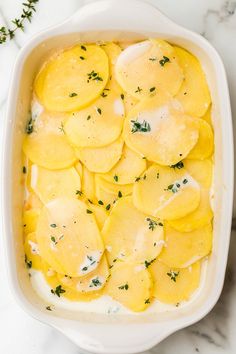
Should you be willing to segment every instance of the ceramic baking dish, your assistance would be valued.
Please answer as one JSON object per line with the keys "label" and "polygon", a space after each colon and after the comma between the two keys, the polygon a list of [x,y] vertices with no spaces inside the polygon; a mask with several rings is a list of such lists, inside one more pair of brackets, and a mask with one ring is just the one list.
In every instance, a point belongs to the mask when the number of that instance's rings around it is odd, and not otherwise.
{"label": "ceramic baking dish", "polygon": [[[93,3],[82,8],[65,22],[40,33],[32,39],[20,52],[15,65],[10,88],[7,115],[5,119],[2,190],[3,194],[3,220],[8,272],[11,287],[20,306],[37,319],[58,329],[82,348],[94,353],[137,353],[151,348],[172,333],[199,320],[209,312],[215,304],[221,292],[224,279],[230,236],[233,193],[233,146],[231,114],[227,82],[224,68],[221,59],[213,47],[202,37],[175,24],[152,6],[144,2],[135,0],[108,0]],[[52,312],[46,311],[46,304],[32,289],[24,263],[21,223],[23,189],[20,183],[22,173],[21,150],[22,139],[29,111],[32,82],[41,62],[58,49],[80,42],[141,40],[150,37],[159,37],[186,48],[199,58],[206,73],[212,96],[215,138],[214,201],[215,212],[213,252],[209,259],[204,283],[197,295],[188,305],[171,312],[134,315],[104,315],[58,309]]]}

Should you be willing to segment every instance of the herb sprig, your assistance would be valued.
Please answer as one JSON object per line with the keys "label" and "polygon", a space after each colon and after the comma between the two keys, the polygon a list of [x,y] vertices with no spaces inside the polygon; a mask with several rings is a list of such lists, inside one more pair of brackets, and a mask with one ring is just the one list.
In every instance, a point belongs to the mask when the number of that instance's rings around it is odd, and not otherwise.
{"label": "herb sprig", "polygon": [[151,127],[149,123],[148,122],[144,120],[142,123],[138,122],[138,120],[131,120],[132,126],[131,132],[133,133],[140,132],[149,132],[151,131]]}
{"label": "herb sprig", "polygon": [[25,1],[22,5],[22,12],[19,18],[16,18],[10,22],[15,26],[13,28],[7,27],[4,26],[0,27],[0,44],[1,44],[5,43],[8,39],[11,40],[15,37],[16,31],[19,29],[23,31],[24,31],[25,27],[25,21],[31,22],[33,15],[34,12],[36,12],[36,6],[35,8],[36,3],[40,0],[25,0]]}

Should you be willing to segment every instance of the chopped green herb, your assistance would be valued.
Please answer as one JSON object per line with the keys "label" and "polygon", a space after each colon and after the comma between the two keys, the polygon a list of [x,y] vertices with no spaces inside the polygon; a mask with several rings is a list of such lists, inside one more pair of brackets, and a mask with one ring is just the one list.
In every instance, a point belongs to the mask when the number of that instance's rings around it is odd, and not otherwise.
{"label": "chopped green herb", "polygon": [[176,272],[172,270],[169,270],[171,271],[166,274],[170,277],[171,281],[172,279],[175,283],[176,282],[176,278],[179,274],[179,270],[178,272]]}
{"label": "chopped green herb", "polygon": [[28,135],[32,133],[34,129],[34,122],[35,122],[33,118],[31,116],[26,126],[26,132]]}
{"label": "chopped green herb", "polygon": [[109,203],[106,207],[106,210],[110,210],[111,205]]}
{"label": "chopped green herb", "polygon": [[183,181],[183,184],[187,184],[188,182],[187,178],[186,180],[185,178]]}
{"label": "chopped green herb", "polygon": [[187,92],[184,92],[184,95],[187,95]]}
{"label": "chopped green herb", "polygon": [[32,268],[32,262],[30,259],[30,262],[25,254],[25,263],[28,269]]}
{"label": "chopped green herb", "polygon": [[143,90],[138,86],[136,91],[135,92],[135,93],[139,93]]}
{"label": "chopped green herb", "polygon": [[25,166],[23,166],[22,170],[23,174],[26,174],[27,172],[27,170]]}
{"label": "chopped green herb", "polygon": [[52,228],[56,228],[58,226],[54,223],[52,224],[50,224],[51,229]]}
{"label": "chopped green herb", "polygon": [[131,131],[132,133],[141,132],[147,132],[151,131],[151,128],[149,123],[144,120],[142,123],[138,122],[138,120],[131,120],[132,125],[132,129]]}
{"label": "chopped green herb", "polygon": [[92,200],[88,199],[87,199],[90,204],[93,204]]}
{"label": "chopped green herb", "polygon": [[83,192],[79,190],[76,190],[76,195],[82,196]]}
{"label": "chopped green herb", "polygon": [[77,93],[73,92],[69,94],[69,97],[74,97],[78,95]]}
{"label": "chopped green herb", "polygon": [[124,100],[124,94],[121,94],[121,99]]}
{"label": "chopped green herb", "polygon": [[145,268],[148,268],[156,259],[156,258],[150,261],[145,260],[144,265],[145,263]]}
{"label": "chopped green herb", "polygon": [[140,177],[136,177],[135,180],[135,182],[137,182],[142,178]]}
{"label": "chopped green herb", "polygon": [[158,224],[156,221],[151,219],[152,218],[149,218],[145,219],[149,222],[149,229],[153,231]]}
{"label": "chopped green herb", "polygon": [[91,115],[88,115],[87,120],[90,120],[91,119]]}
{"label": "chopped green herb", "polygon": [[81,61],[82,60],[84,60],[86,59],[82,56],[80,56]]}
{"label": "chopped green herb", "polygon": [[81,49],[85,51],[87,50],[85,46],[83,45],[81,45]]}
{"label": "chopped green herb", "polygon": [[157,178],[158,180],[160,176],[159,173],[159,171],[156,176]]}
{"label": "chopped green herb", "polygon": [[64,125],[63,121],[62,123],[61,121],[61,126],[59,128],[60,131],[65,134]]}
{"label": "chopped green herb", "polygon": [[58,296],[59,298],[61,294],[65,293],[65,290],[61,287],[63,286],[59,285],[54,289],[51,289],[51,293]]}
{"label": "chopped green herb", "polygon": [[157,60],[157,57],[153,57],[151,58],[148,59],[153,62]]}
{"label": "chopped green herb", "polygon": [[88,266],[87,268],[86,266],[82,268],[82,271],[87,271],[88,270]]}
{"label": "chopped green herb", "polygon": [[104,92],[102,92],[101,96],[105,98],[105,97],[109,96]]}
{"label": "chopped green herb", "polygon": [[129,287],[128,283],[125,284],[118,287],[118,288],[122,290],[128,290],[129,288]]}
{"label": "chopped green herb", "polygon": [[46,306],[46,310],[51,311],[52,311],[52,310],[51,306]]}
{"label": "chopped green herb", "polygon": [[146,299],[145,302],[145,304],[150,304],[150,299]]}
{"label": "chopped green herb", "polygon": [[88,209],[86,210],[87,214],[91,214],[94,213],[90,210]]}
{"label": "chopped green herb", "polygon": [[151,87],[149,91],[151,92],[151,93],[155,91],[156,89],[156,87],[152,87],[152,89]]}
{"label": "chopped green herb", "polygon": [[143,176],[143,180],[146,180],[146,176],[147,177],[145,173]]}
{"label": "chopped green herb", "polygon": [[101,199],[100,201],[99,199],[98,204],[103,205],[104,205],[103,201]]}
{"label": "chopped green herb", "polygon": [[97,287],[102,285],[102,284],[97,276],[96,278],[92,279],[91,284],[90,283],[89,287]]}
{"label": "chopped green herb", "polygon": [[118,193],[118,197],[121,198],[122,196],[122,192],[120,190]]}
{"label": "chopped green herb", "polygon": [[179,161],[179,162],[175,164],[170,166],[170,167],[176,169],[174,168],[180,169],[184,167],[184,163],[181,161]]}
{"label": "chopped green herb", "polygon": [[102,114],[102,110],[99,108],[97,108],[97,112],[101,115]]}
{"label": "chopped green herb", "polygon": [[162,58],[159,62],[161,66],[163,66],[167,63],[171,61],[170,60],[168,57],[164,56],[163,55],[163,60]]}
{"label": "chopped green herb", "polygon": [[103,81],[103,80],[99,75],[99,73],[98,73],[93,70],[91,72],[87,74],[88,77],[87,82],[89,83],[91,80],[99,82],[97,81]]}
{"label": "chopped green herb", "polygon": [[118,182],[119,177],[117,175],[113,175],[115,176],[113,177],[116,182]]}

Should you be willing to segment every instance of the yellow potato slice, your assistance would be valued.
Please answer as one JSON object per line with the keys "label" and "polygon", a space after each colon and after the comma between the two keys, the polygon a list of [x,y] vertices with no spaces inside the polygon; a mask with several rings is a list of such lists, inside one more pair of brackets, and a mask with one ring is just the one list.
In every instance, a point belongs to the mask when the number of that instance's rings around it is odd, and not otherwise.
{"label": "yellow potato slice", "polygon": [[35,80],[34,87],[36,93],[40,100],[47,109],[52,111],[69,112],[83,108],[99,96],[103,90],[107,82],[109,74],[108,58],[103,49],[96,45],[78,45],[76,46],[56,54],[49,60],[39,73]]}
{"label": "yellow potato slice", "polygon": [[[98,226],[100,230],[102,229],[106,220],[108,216],[109,215],[107,210],[106,209],[106,205],[99,205],[88,203],[88,209],[92,211],[94,215],[97,222]],[[101,203],[101,202],[103,203],[102,201],[98,201]]]}
{"label": "yellow potato slice", "polygon": [[96,196],[97,200],[101,200],[104,204],[107,209],[108,210],[112,209],[111,208],[118,198],[118,193],[109,192],[105,190],[101,182],[103,180],[99,178],[96,178],[99,176],[96,176],[95,181],[96,181],[95,186],[96,184]]}
{"label": "yellow potato slice", "polygon": [[84,293],[89,293],[100,290],[104,287],[107,280],[109,276],[109,271],[107,261],[105,256],[103,256],[97,268],[93,271],[87,275],[82,277],[70,277],[66,275],[64,275],[58,274],[58,279],[60,280],[61,284],[66,286],[73,290]]}
{"label": "yellow potato slice", "polygon": [[77,147],[101,147],[112,143],[120,136],[123,124],[124,116],[124,106],[123,101],[120,96],[113,90],[108,87],[109,91],[107,97],[99,97],[94,103],[88,107],[79,111],[73,113],[67,121],[65,125],[65,131],[70,141]]}
{"label": "yellow potato slice", "polygon": [[135,179],[141,175],[146,168],[146,160],[139,154],[130,149],[125,145],[123,148],[123,152],[121,157],[118,163],[107,173],[102,175],[103,179],[109,182],[114,183],[121,185],[134,183]]}
{"label": "yellow potato slice", "polygon": [[132,197],[125,197],[118,200],[106,221],[102,230],[102,234],[107,252],[109,263],[111,264],[118,259],[123,260],[129,259],[137,263],[141,263],[147,266],[159,255],[163,246],[164,242],[163,222],[158,219],[142,213],[133,206]]}
{"label": "yellow potato slice", "polygon": [[211,160],[210,159],[206,159],[202,161],[185,159],[183,162],[185,168],[190,174],[202,187],[206,188],[210,188],[212,183],[213,164]]}
{"label": "yellow potato slice", "polygon": [[213,225],[209,224],[199,229],[189,232],[180,232],[172,228],[170,225],[166,224],[165,227],[165,238],[166,244],[159,256],[159,260],[164,263],[170,267],[180,268],[184,268],[189,266],[202,258],[206,256],[211,252],[212,246],[212,226]]}
{"label": "yellow potato slice", "polygon": [[78,148],[75,150],[77,156],[87,168],[92,172],[101,173],[105,173],[109,171],[116,164],[120,158],[122,153],[123,144],[123,140],[121,137],[109,145],[103,147],[93,148]]}
{"label": "yellow potato slice", "polygon": [[63,198],[59,198],[50,202],[43,208],[39,218],[36,233],[38,243],[41,256],[53,269],[59,273],[66,274],[73,277],[82,276],[94,270],[98,265],[103,253],[104,249],[99,230],[93,214],[84,202],[75,199]]}
{"label": "yellow potato slice", "polygon": [[72,166],[76,160],[76,156],[74,150],[68,141],[64,133],[64,122],[67,116],[50,113],[44,113],[34,122],[34,128],[33,132],[25,137],[23,144],[23,150],[26,156],[34,163],[45,168],[52,169],[60,169]]}
{"label": "yellow potato slice", "polygon": [[157,165],[154,165],[148,168],[148,169],[134,185],[133,192],[133,197],[134,205],[140,210],[150,215],[156,216],[162,219],[173,220],[178,219],[194,211],[198,206],[200,202],[200,189],[199,185],[184,168],[180,169]]}
{"label": "yellow potato slice", "polygon": [[75,165],[75,168],[79,175],[82,181],[83,172],[83,168],[81,163],[79,162],[78,161]]}
{"label": "yellow potato slice", "polygon": [[153,278],[154,284],[153,294],[156,299],[164,303],[173,304],[178,305],[182,301],[187,301],[191,296],[195,290],[199,287],[200,279],[201,267],[200,262],[196,262],[190,267],[181,269],[175,268],[171,268],[158,261],[155,261],[150,268],[151,274]]}
{"label": "yellow potato slice", "polygon": [[98,298],[102,295],[102,291],[95,291],[88,293],[84,293],[77,291],[77,290],[62,284],[59,277],[59,274],[54,271],[45,261],[42,261],[43,265],[42,266],[42,272],[46,281],[51,288],[50,290],[49,288],[50,293],[58,297],[62,297],[67,299],[71,301],[80,301],[87,302]]}
{"label": "yellow potato slice", "polygon": [[[82,193],[83,197],[89,199],[90,201],[94,201],[95,199],[95,188],[94,173],[90,172],[83,164],[83,168],[82,187]],[[80,192],[79,195],[80,197]]]}
{"label": "yellow potato slice", "polygon": [[126,117],[132,109],[137,105],[139,101],[130,95],[126,93],[124,95],[125,114]]}
{"label": "yellow potato slice", "polygon": [[205,114],[200,118],[204,119],[212,128],[212,117],[211,113],[212,109],[211,104]]}
{"label": "yellow potato slice", "polygon": [[135,98],[140,100],[155,93],[159,88],[165,90],[172,96],[177,93],[183,80],[183,72],[178,62],[174,48],[169,44],[162,40],[148,40],[146,41],[131,45],[122,52],[119,57],[116,64],[116,78],[118,82],[124,90]]}
{"label": "yellow potato slice", "polygon": [[197,209],[190,214],[182,218],[175,220],[170,220],[167,222],[171,225],[170,226],[180,232],[190,232],[199,228],[201,228],[206,225],[210,223],[213,217],[213,213],[211,208],[210,201],[209,190],[207,189],[201,189],[201,196],[200,203]]}
{"label": "yellow potato slice", "polygon": [[127,184],[121,185],[115,182],[115,180],[114,179],[114,183],[109,182],[103,178],[103,175],[98,175],[97,174],[96,179],[98,182],[106,192],[111,193],[117,196],[120,191],[122,194],[122,196],[126,196],[132,194],[133,190],[133,184]]}
{"label": "yellow potato slice", "polygon": [[36,165],[32,165],[31,170],[31,186],[34,191],[39,197],[44,204],[45,204],[51,200],[61,197],[76,198],[77,196],[76,192],[81,190],[81,180],[79,175],[74,167],[66,169],[60,170],[48,170]]}
{"label": "yellow potato slice", "polygon": [[42,263],[40,254],[37,242],[36,237],[34,232],[27,234],[24,244],[25,258],[26,267],[27,266],[28,268],[32,268],[31,267],[36,270],[41,270],[42,268]]}
{"label": "yellow potato slice", "polygon": [[115,79],[115,67],[117,60],[119,56],[122,51],[119,45],[112,42],[108,42],[101,45],[102,49],[104,50],[108,57],[109,61],[109,74],[110,72],[109,80],[113,82],[115,85],[119,85],[118,84]]}
{"label": "yellow potato slice", "polygon": [[211,127],[207,122],[202,119],[199,119],[199,124],[200,122],[199,129],[199,138],[196,145],[193,148],[190,152],[187,157],[189,159],[194,159],[203,160],[210,157],[212,155],[214,148],[214,137],[213,132]]}
{"label": "yellow potato slice", "polygon": [[23,226],[24,234],[26,234],[33,233],[36,229],[37,224],[39,215],[41,210],[38,208],[32,208],[34,209],[24,210],[23,215]]}
{"label": "yellow potato slice", "polygon": [[132,149],[138,152],[144,156],[149,160],[164,165],[171,165],[175,164],[180,160],[186,157],[197,142],[199,134],[199,121],[184,114],[174,100],[170,100],[168,96],[160,92],[155,96],[142,101],[131,111],[125,121],[123,134],[126,144]]}
{"label": "yellow potato slice", "polygon": [[133,311],[138,312],[145,310],[150,302],[150,299],[152,295],[152,279],[150,274],[148,270],[142,268],[138,265],[134,263],[130,262],[118,262],[111,268],[111,276],[106,287],[105,288],[105,292],[109,295],[115,300],[119,302],[129,309]]}
{"label": "yellow potato slice", "polygon": [[207,110],[211,102],[211,99],[206,79],[205,74],[202,69],[201,65],[197,58],[185,50],[179,47],[174,47],[180,64],[183,70],[184,74],[184,80],[180,89],[176,97],[180,101],[184,108],[185,112],[191,115],[199,117],[203,116]]}

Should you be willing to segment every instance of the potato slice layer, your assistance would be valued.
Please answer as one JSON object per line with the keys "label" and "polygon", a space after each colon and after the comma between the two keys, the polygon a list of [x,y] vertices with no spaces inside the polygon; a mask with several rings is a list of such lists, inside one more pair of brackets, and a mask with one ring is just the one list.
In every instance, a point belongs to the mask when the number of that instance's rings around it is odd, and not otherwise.
{"label": "potato slice layer", "polygon": [[211,102],[211,99],[205,75],[197,58],[195,57],[187,51],[179,47],[174,47],[180,64],[183,70],[184,74],[184,80],[180,89],[176,96],[176,97],[181,103],[183,105],[184,111],[191,115],[199,117],[203,116],[207,110]]}
{"label": "potato slice layer", "polygon": [[33,209],[25,210],[24,209],[23,216],[23,226],[24,234],[26,234],[33,233],[36,229],[37,224],[39,215],[40,215],[40,209],[38,208],[31,208]]}
{"label": "potato slice layer", "polygon": [[26,265],[28,268],[32,268],[36,270],[41,270],[42,268],[42,263],[38,245],[37,242],[36,236],[34,232],[33,232],[31,233],[30,233],[26,236],[24,244],[25,256],[25,261]]}
{"label": "potato slice layer", "polygon": [[105,256],[103,256],[97,268],[89,274],[82,277],[69,277],[65,275],[58,274],[58,278],[62,284],[66,286],[75,291],[81,292],[84,293],[88,293],[100,290],[104,287],[109,275],[109,271],[107,262]]}
{"label": "potato slice layer", "polygon": [[93,213],[91,213],[86,204],[76,199],[62,198],[58,198],[48,203],[43,209],[40,215],[37,227],[36,234],[37,239],[41,256],[53,269],[59,273],[66,274],[73,277],[82,276],[94,270],[98,265],[103,253],[103,243],[101,239],[99,230],[94,217]]}
{"label": "potato slice layer", "polygon": [[122,260],[131,259],[137,263],[147,264],[157,257],[161,250],[164,242],[163,223],[162,221],[144,214],[135,208],[132,202],[132,197],[125,197],[118,200],[106,221],[102,231],[102,234],[105,245],[108,252],[108,259],[111,264],[118,259]]}
{"label": "potato slice layer", "polygon": [[154,165],[148,168],[148,169],[134,185],[133,196],[134,205],[140,210],[150,215],[156,216],[162,219],[173,220],[178,219],[194,211],[198,206],[200,202],[200,189],[199,185],[184,168],[180,169],[157,165]]}
{"label": "potato slice layer", "polygon": [[139,177],[146,168],[146,160],[139,154],[130,149],[125,145],[123,149],[123,152],[121,158],[117,164],[106,174],[103,174],[102,177],[107,181],[121,185],[133,183],[137,177]]}
{"label": "potato slice layer", "polygon": [[199,125],[197,120],[188,116],[181,111],[175,101],[169,100],[168,96],[158,93],[156,96],[142,101],[131,110],[125,121],[123,134],[126,144],[132,149],[138,152],[144,156],[149,160],[164,165],[171,165],[175,164],[180,160],[186,157],[197,142],[199,134]]}
{"label": "potato slice layer", "polygon": [[162,40],[149,40],[131,45],[122,52],[119,57],[116,64],[116,78],[123,89],[131,95],[139,100],[145,97],[152,95],[155,90],[162,89],[168,92],[172,96],[177,93],[183,80],[183,72],[177,61],[174,48],[166,42]]}
{"label": "potato slice layer", "polygon": [[170,267],[183,268],[187,267],[206,256],[211,252],[212,246],[212,227],[210,223],[202,228],[189,232],[181,232],[177,231],[171,227],[167,224],[165,227],[165,238],[166,244],[159,256],[159,260],[164,263]]}
{"label": "potato slice layer", "polygon": [[214,148],[214,139],[213,132],[211,127],[207,122],[202,119],[199,119],[199,138],[196,145],[194,147],[190,152],[187,157],[189,159],[194,159],[203,160],[210,157],[212,155]]}
{"label": "potato slice layer", "polygon": [[34,163],[45,168],[52,169],[61,169],[69,167],[73,165],[76,160],[76,156],[74,150],[68,141],[64,133],[64,122],[68,116],[63,115],[43,113],[34,123],[34,128],[33,132],[25,137],[23,144],[23,151],[28,158]]}
{"label": "potato slice layer", "polygon": [[150,302],[150,299],[152,295],[152,280],[149,271],[145,269],[141,269],[137,264],[130,262],[117,262],[111,270],[111,276],[109,280],[105,290],[113,299],[118,301],[126,307],[131,310],[137,312],[143,311],[147,307]]}
{"label": "potato slice layer", "polygon": [[47,109],[53,111],[68,112],[80,109],[89,104],[101,94],[107,82],[109,74],[108,57],[102,48],[96,45],[78,45],[52,57],[41,70],[36,78],[34,86],[36,93],[40,100]]}
{"label": "potato slice layer", "polygon": [[169,220],[169,224],[175,229],[178,231],[183,232],[188,232],[201,228],[206,225],[210,223],[213,217],[213,213],[211,208],[210,201],[209,190],[207,189],[201,189],[201,196],[200,203],[197,209],[190,214],[182,218],[175,220]]}
{"label": "potato slice layer", "polygon": [[76,154],[77,156],[87,168],[92,172],[101,173],[105,173],[111,170],[112,168],[118,161],[121,157],[123,145],[123,140],[121,137],[109,145],[103,147],[95,148],[76,148]]}
{"label": "potato slice layer", "polygon": [[190,173],[190,174],[203,188],[207,188],[209,189],[211,187],[212,181],[213,165],[212,160],[208,159],[202,160],[204,161],[198,160],[192,160],[186,159],[183,161],[185,169]]}
{"label": "potato slice layer", "polygon": [[193,293],[198,287],[200,282],[200,275],[201,269],[200,262],[194,263],[191,267],[179,269],[177,268],[171,268],[158,261],[155,261],[150,268],[150,269],[154,282],[153,294],[156,299],[164,303],[173,304],[178,305],[182,301],[187,301]]}
{"label": "potato slice layer", "polygon": [[31,186],[34,191],[39,197],[44,204],[55,198],[63,197],[76,198],[77,196],[76,192],[81,190],[81,180],[79,175],[75,168],[73,167],[67,169],[59,170],[48,170],[43,168],[36,165],[32,165],[31,170]]}

